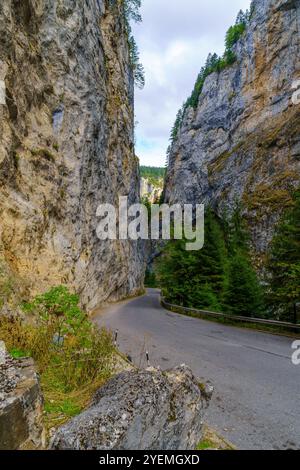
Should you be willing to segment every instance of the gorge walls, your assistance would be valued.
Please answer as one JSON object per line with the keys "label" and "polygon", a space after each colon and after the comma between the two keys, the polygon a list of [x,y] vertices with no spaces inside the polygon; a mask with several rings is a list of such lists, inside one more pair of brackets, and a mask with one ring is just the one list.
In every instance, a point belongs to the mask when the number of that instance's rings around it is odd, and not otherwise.
{"label": "gorge walls", "polygon": [[142,288],[144,267],[142,251],[136,243],[127,241],[103,242],[96,237],[96,207],[102,203],[117,204],[119,196],[128,196],[130,203],[139,200],[139,180],[137,159],[134,154],[133,120],[133,74],[130,66],[128,42],[120,1],[116,0],[2,0],[0,6],[0,252],[2,263],[24,280],[29,291],[34,294],[54,285],[66,284],[80,293],[83,306],[90,310],[101,302],[117,299],[137,292]]}

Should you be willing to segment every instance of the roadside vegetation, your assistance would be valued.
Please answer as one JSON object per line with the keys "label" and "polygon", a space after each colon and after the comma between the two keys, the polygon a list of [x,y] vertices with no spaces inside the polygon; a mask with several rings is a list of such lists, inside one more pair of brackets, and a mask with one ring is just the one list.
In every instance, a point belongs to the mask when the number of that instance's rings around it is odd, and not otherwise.
{"label": "roadside vegetation", "polygon": [[251,318],[252,317],[295,322],[295,309],[299,310],[300,292],[300,192],[294,194],[294,206],[283,217],[278,226],[268,255],[267,268],[267,273],[261,280],[253,267],[248,231],[242,216],[242,209],[238,205],[231,216],[222,220],[217,217],[212,210],[207,210],[205,220],[205,243],[203,249],[199,251],[189,252],[185,250],[185,240],[172,240],[167,243],[156,263],[154,272],[148,273],[146,279],[149,287],[159,286],[167,303],[184,307],[223,313]]}
{"label": "roadside vegetation", "polygon": [[222,437],[213,429],[207,425],[204,425],[203,437],[195,450],[204,451],[212,450],[225,451],[231,451],[236,450],[234,446]]}
{"label": "roadside vegetation", "polygon": [[298,311],[298,315],[300,318],[300,187],[295,193],[293,199],[294,206],[286,212],[278,226],[277,230],[272,243],[267,262],[267,269],[270,274],[269,282],[268,301],[273,316],[279,315],[282,320],[290,321],[291,317],[291,310],[293,305]]}
{"label": "roadside vegetation", "polygon": [[29,356],[34,359],[41,377],[41,383],[45,401],[45,417],[47,428],[58,426],[83,410],[89,403],[94,392],[106,381],[110,378],[114,370],[114,348],[111,335],[104,329],[100,330],[91,323],[87,316],[78,306],[79,299],[77,295],[71,294],[65,286],[59,286],[42,295],[37,296],[31,302],[21,305],[25,318],[0,316],[0,339],[4,341],[11,355],[15,358]]}

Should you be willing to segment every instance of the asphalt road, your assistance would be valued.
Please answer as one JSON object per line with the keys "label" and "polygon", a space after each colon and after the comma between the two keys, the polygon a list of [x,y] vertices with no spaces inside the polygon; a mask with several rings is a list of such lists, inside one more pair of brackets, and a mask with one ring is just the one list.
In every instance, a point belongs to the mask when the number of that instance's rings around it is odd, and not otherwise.
{"label": "asphalt road", "polygon": [[300,367],[292,364],[292,339],[233,327],[211,322],[187,317],[166,311],[159,305],[159,291],[149,289],[146,296],[114,305],[98,312],[95,316],[95,321],[100,325],[104,325],[113,330],[119,329],[118,344],[121,351],[130,355],[138,366],[146,367],[145,350],[149,351],[151,364],[165,369],[185,363],[190,366],[201,381],[210,381],[215,388],[213,400],[207,415],[206,422],[240,449],[300,449]]}

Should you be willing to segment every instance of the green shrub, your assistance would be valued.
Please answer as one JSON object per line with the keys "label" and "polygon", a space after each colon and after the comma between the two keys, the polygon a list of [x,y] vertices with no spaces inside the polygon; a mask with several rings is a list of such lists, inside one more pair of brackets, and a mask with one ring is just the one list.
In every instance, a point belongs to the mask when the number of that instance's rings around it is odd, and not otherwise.
{"label": "green shrub", "polygon": [[232,48],[238,41],[246,30],[246,23],[242,22],[230,27],[227,32],[226,34],[225,43],[226,51],[230,51]]}
{"label": "green shrub", "polygon": [[34,358],[41,376],[42,387],[46,402],[46,411],[51,409],[51,426],[57,417],[56,408],[61,416],[59,422],[63,422],[74,413],[86,406],[94,391],[111,376],[114,370],[114,356],[115,352],[111,335],[106,329],[99,330],[88,318],[78,305],[78,296],[70,293],[66,287],[60,286],[54,288],[42,295],[37,296],[30,302],[23,305],[22,307],[27,316],[27,321],[17,318],[0,317],[0,339],[4,340],[10,353],[15,357],[30,356]]}

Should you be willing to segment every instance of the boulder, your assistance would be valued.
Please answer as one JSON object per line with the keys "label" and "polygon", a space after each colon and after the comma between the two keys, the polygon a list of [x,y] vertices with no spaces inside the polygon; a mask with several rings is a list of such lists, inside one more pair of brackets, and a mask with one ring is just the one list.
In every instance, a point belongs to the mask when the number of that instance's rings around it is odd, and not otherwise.
{"label": "boulder", "polygon": [[7,354],[4,343],[0,340],[0,450],[14,450],[24,448],[38,448],[42,446],[43,442],[43,427],[42,423],[43,405],[43,400],[39,383],[39,378],[36,372],[32,359],[23,359],[17,360],[12,358]]}
{"label": "boulder", "polygon": [[212,386],[200,384],[189,368],[184,365],[173,370],[164,371],[153,369],[125,372],[116,376],[97,392],[90,408],[59,429],[53,439],[50,447],[54,449],[97,450],[193,450],[202,438],[203,418],[212,394]]}

